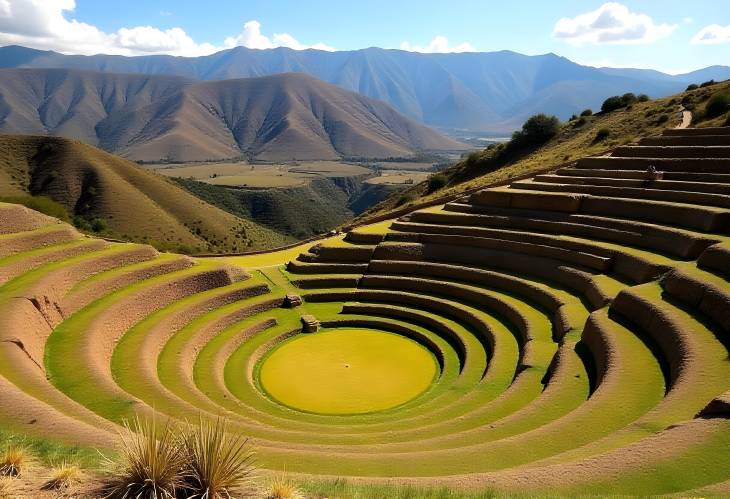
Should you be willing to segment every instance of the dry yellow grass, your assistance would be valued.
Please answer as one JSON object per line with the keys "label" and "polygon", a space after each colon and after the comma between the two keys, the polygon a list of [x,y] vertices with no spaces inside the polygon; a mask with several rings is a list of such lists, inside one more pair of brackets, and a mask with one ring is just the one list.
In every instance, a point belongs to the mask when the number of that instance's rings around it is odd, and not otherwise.
{"label": "dry yellow grass", "polygon": [[301,499],[303,496],[295,483],[283,475],[277,475],[271,479],[264,491],[264,497],[267,499]]}
{"label": "dry yellow grass", "polygon": [[4,451],[0,460],[0,476],[9,477],[20,477],[30,464],[31,458],[27,450],[23,447],[16,445],[11,445]]}
{"label": "dry yellow grass", "polygon": [[52,468],[49,480],[44,483],[43,488],[45,490],[58,490],[66,488],[81,481],[83,474],[79,466],[78,465],[63,462],[62,464]]}
{"label": "dry yellow grass", "polygon": [[0,477],[0,499],[9,499],[13,497],[15,493],[15,483],[13,478],[5,477]]}

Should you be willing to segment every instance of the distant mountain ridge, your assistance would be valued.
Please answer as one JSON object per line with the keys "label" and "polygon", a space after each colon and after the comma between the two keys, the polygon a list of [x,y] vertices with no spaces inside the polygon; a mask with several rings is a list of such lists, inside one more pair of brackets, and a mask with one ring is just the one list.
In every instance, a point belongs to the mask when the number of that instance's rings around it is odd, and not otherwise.
{"label": "distant mountain ridge", "polygon": [[319,159],[339,159],[343,157],[406,157],[423,150],[463,150],[467,147],[401,115],[385,103],[351,92],[300,73],[279,74],[265,77],[214,81],[196,81],[181,76],[106,73],[63,69],[1,69],[0,74],[0,134],[48,134],[74,138],[135,160],[199,161],[225,159],[244,156],[271,161]]}
{"label": "distant mountain ridge", "polygon": [[681,75],[670,75],[652,70],[585,67],[555,54],[528,56],[508,51],[482,53],[426,54],[376,48],[336,52],[309,50],[300,51],[284,48],[261,50],[238,47],[202,57],[145,56],[133,57],[101,55],[89,56],[67,55],[15,46],[0,47],[0,67],[49,68],[66,68],[105,72],[173,75],[196,80],[219,80],[294,72],[305,73],[348,90],[386,102],[405,115],[429,125],[447,129],[468,129],[501,132],[517,128],[528,116],[537,112],[550,112],[562,118],[588,107],[596,109],[605,97],[626,92],[645,93],[653,97],[665,96],[683,90],[687,84],[713,79],[720,80],[730,78],[730,66],[715,66]]}

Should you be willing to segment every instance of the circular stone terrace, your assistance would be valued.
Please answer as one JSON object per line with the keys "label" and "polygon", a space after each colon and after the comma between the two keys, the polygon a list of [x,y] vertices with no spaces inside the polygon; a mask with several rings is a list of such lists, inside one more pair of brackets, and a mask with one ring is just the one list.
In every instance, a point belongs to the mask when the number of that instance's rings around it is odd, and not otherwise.
{"label": "circular stone terrace", "polygon": [[[113,446],[118,425],[135,416],[179,420],[225,415],[234,430],[253,438],[261,467],[298,473],[521,491],[606,494],[727,493],[730,474],[730,129],[686,129],[618,148],[610,157],[585,158],[570,167],[504,187],[486,189],[446,204],[297,248],[258,256],[199,259],[159,253],[147,246],[113,243],[84,237],[68,226],[16,205],[0,204],[0,419],[11,429],[92,446]],[[302,319],[306,314],[322,324],[319,332],[304,333]],[[302,305],[291,307],[286,295],[301,295]],[[646,178],[649,165],[663,174]]]}

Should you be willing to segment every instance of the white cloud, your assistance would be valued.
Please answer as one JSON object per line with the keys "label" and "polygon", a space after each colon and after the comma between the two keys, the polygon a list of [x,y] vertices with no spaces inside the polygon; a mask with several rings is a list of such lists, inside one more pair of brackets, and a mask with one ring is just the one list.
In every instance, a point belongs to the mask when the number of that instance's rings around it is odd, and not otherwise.
{"label": "white cloud", "polygon": [[553,32],[553,36],[575,45],[581,45],[585,43],[634,44],[650,43],[658,39],[668,36],[677,29],[678,25],[656,24],[648,15],[631,12],[625,5],[615,2],[609,2],[602,5],[596,10],[570,18],[562,18],[556,22]]}
{"label": "white cloud", "polygon": [[726,26],[722,26],[717,24],[712,24],[701,29],[691,40],[691,44],[717,44],[730,43],[730,25]]}
{"label": "white cloud", "polygon": [[258,21],[252,20],[244,24],[242,32],[236,36],[226,38],[223,45],[228,48],[239,46],[243,46],[255,49],[268,49],[280,47],[285,47],[297,50],[313,49],[329,51],[334,51],[334,48],[325,44],[321,43],[309,46],[301,43],[289,34],[285,33],[279,34],[274,34],[272,38],[261,33],[261,25]]}
{"label": "white cloud", "polygon": [[427,46],[412,45],[407,41],[402,42],[400,48],[405,51],[428,53],[449,53],[472,52],[477,52],[476,48],[467,42],[462,43],[455,46],[450,46],[448,38],[444,36],[438,35],[433,38]]}
{"label": "white cloud", "polygon": [[298,50],[313,48],[324,50],[335,50],[324,44],[306,46],[287,33],[275,34],[271,40],[261,33],[261,25],[256,21],[249,21],[244,26],[243,32],[236,36],[226,38],[223,46],[196,42],[180,27],[165,29],[149,26],[124,27],[112,33],[106,33],[95,26],[66,16],[75,9],[75,0],[0,0],[0,45],[18,44],[34,48],[86,55],[99,53],[121,55],[164,54],[183,56],[194,56],[207,55],[223,49],[238,46],[253,48],[287,47]]}

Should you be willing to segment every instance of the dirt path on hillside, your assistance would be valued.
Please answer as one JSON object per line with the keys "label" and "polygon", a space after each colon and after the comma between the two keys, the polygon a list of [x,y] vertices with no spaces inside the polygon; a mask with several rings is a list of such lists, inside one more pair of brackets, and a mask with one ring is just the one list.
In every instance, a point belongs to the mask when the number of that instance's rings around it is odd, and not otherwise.
{"label": "dirt path on hillside", "polygon": [[678,129],[685,129],[689,127],[691,125],[693,116],[691,111],[688,110],[683,107],[681,109],[682,119],[681,123],[675,128]]}

